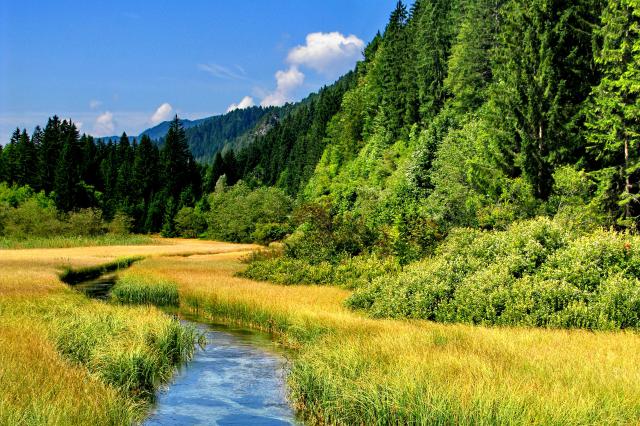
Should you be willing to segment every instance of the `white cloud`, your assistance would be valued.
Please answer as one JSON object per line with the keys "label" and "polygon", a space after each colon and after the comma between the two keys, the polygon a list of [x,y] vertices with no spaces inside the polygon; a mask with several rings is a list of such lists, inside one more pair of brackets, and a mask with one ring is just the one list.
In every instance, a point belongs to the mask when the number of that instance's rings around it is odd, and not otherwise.
{"label": "white cloud", "polygon": [[275,75],[277,86],[275,91],[267,95],[261,102],[261,106],[280,106],[291,100],[291,96],[294,90],[303,84],[305,75],[295,66],[291,66],[287,71],[278,70]]}
{"label": "white cloud", "polygon": [[89,104],[90,109],[94,110],[98,108],[102,105],[102,102],[94,99],[90,101]]}
{"label": "white cloud", "polygon": [[207,72],[218,78],[233,80],[243,80],[247,79],[245,69],[238,65],[234,65],[234,69],[217,64],[198,64],[198,68],[203,71]]}
{"label": "white cloud", "polygon": [[238,109],[243,109],[254,106],[255,105],[254,100],[251,96],[245,96],[238,104],[234,103],[233,103],[228,107],[226,112],[229,112]]}
{"label": "white cloud", "polygon": [[317,32],[306,35],[306,45],[299,45],[291,49],[287,57],[287,62],[294,66],[306,66],[326,76],[334,77],[347,71],[362,57],[362,52],[365,46],[364,42],[355,35],[345,36],[338,32],[331,32],[327,33]]}
{"label": "white cloud", "polygon": [[115,123],[113,115],[109,110],[98,116],[95,122],[93,132],[95,136],[109,136],[114,134],[115,127]]}
{"label": "white cloud", "polygon": [[154,125],[158,124],[171,118],[173,112],[173,108],[170,104],[165,102],[157,108],[153,115],[150,118],[150,123]]}

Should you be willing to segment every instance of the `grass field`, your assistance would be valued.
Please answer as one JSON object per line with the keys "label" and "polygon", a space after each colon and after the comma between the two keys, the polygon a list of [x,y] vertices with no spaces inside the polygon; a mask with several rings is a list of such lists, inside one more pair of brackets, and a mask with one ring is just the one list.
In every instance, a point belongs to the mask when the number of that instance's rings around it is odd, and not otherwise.
{"label": "grass field", "polygon": [[[252,246],[169,239],[161,245],[143,246],[95,247],[76,249],[7,250],[0,253],[0,346],[9,350],[0,352],[0,423],[85,423],[102,424],[125,423],[140,416],[144,410],[120,388],[108,383],[88,364],[77,364],[61,354],[55,327],[59,323],[40,313],[54,311],[56,319],[62,315],[51,306],[65,305],[80,311],[94,309],[93,301],[81,300],[56,279],[60,265],[91,266],[127,256],[147,256],[121,275],[125,277],[152,277],[178,285],[181,311],[210,320],[239,324],[272,332],[275,338],[295,349],[289,381],[293,400],[308,418],[319,423],[356,424],[410,423],[415,424],[637,424],[640,420],[640,335],[629,332],[599,332],[513,328],[494,328],[439,324],[422,321],[374,320],[348,310],[342,304],[349,291],[331,286],[284,286],[248,280],[233,275],[246,266],[239,260]],[[150,328],[156,326],[156,308],[109,306],[145,318]]]}
{"label": "grass field", "polygon": [[120,258],[136,256],[178,255],[219,252],[231,249],[226,245],[178,240],[164,240],[161,244],[129,246],[102,246],[50,249],[2,250],[0,256],[0,423],[8,425],[129,424],[144,417],[148,400],[146,396],[171,375],[175,364],[189,355],[196,337],[180,326],[178,322],[154,307],[115,305],[87,299],[61,282],[57,276],[67,268],[87,268],[112,262]]}
{"label": "grass field", "polygon": [[64,235],[56,237],[29,237],[20,239],[4,237],[0,237],[0,249],[20,249],[43,248],[67,248],[83,246],[103,246],[126,245],[159,244],[163,243],[161,239],[145,235],[137,235],[133,234],[119,235],[107,234],[93,237],[87,236],[66,236]]}

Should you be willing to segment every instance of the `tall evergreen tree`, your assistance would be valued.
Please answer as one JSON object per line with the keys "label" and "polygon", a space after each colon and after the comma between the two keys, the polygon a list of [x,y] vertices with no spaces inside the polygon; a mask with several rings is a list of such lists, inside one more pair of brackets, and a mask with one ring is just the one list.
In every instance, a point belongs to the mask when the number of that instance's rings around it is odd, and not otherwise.
{"label": "tall evergreen tree", "polygon": [[58,159],[62,149],[62,144],[60,130],[61,123],[58,117],[54,116],[48,120],[43,133],[39,154],[40,180],[40,187],[47,192],[53,190]]}
{"label": "tall evergreen tree", "polygon": [[590,153],[602,168],[611,168],[615,170],[614,178],[611,184],[623,209],[623,218],[628,219],[640,215],[640,77],[640,0],[609,0],[602,15],[601,26],[597,32],[601,46],[596,53],[596,61],[603,75],[598,86],[593,89],[591,102],[587,108],[587,124]]}
{"label": "tall evergreen tree", "polygon": [[599,12],[599,0],[578,0],[570,2],[562,0],[534,0],[528,1],[510,0],[503,9],[503,22],[501,27],[500,47],[496,50],[494,71],[496,84],[493,88],[492,101],[502,122],[515,130],[514,146],[509,148],[520,155],[519,163],[528,179],[532,182],[538,197],[546,199],[551,191],[551,174],[554,166],[575,161],[583,144],[578,132],[581,118],[580,109],[597,77],[592,54],[592,32]]}
{"label": "tall evergreen tree", "polygon": [[492,81],[491,53],[498,45],[498,41],[500,25],[500,10],[506,0],[477,0],[467,2],[455,41],[451,48],[451,53],[448,59],[447,76],[444,82],[444,87],[453,97],[453,103],[460,111],[465,112],[475,110],[486,101],[486,89]]}
{"label": "tall evergreen tree", "polygon": [[83,196],[82,190],[80,185],[81,181],[80,164],[82,160],[82,152],[79,143],[79,134],[76,127],[73,123],[64,120],[60,126],[60,135],[63,142],[61,152],[57,159],[54,182],[55,201],[58,208],[63,211],[69,211],[75,208],[86,207]]}
{"label": "tall evergreen tree", "polygon": [[15,173],[15,182],[20,185],[28,185],[32,187],[38,186],[38,160],[36,147],[24,128],[19,137],[16,145],[17,159]]}
{"label": "tall evergreen tree", "polygon": [[374,87],[380,100],[380,109],[378,113],[382,115],[385,126],[394,138],[399,136],[405,122],[407,101],[406,96],[407,91],[405,74],[408,49],[408,33],[406,29],[408,15],[406,6],[399,0],[385,29],[381,45],[377,52],[373,71]]}
{"label": "tall evergreen tree", "polygon": [[447,64],[452,42],[457,30],[455,23],[458,15],[458,0],[416,0],[412,9],[412,20],[410,27],[413,31],[412,50],[415,57],[415,69],[411,76],[411,81],[415,81],[416,100],[418,105],[420,118],[426,122],[435,116],[442,107],[446,98],[445,89],[443,83],[447,75]]}

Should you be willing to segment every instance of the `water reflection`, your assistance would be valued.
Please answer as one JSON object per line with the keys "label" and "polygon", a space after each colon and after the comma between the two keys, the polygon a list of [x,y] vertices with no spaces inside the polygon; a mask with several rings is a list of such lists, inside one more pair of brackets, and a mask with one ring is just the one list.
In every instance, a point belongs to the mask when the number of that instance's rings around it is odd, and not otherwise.
{"label": "water reflection", "polygon": [[207,335],[207,344],[204,349],[198,350],[192,361],[178,372],[167,388],[159,393],[156,406],[145,425],[282,425],[298,424],[287,400],[284,376],[284,358],[275,352],[265,348],[265,338],[259,334],[215,330],[203,325],[197,325]]}

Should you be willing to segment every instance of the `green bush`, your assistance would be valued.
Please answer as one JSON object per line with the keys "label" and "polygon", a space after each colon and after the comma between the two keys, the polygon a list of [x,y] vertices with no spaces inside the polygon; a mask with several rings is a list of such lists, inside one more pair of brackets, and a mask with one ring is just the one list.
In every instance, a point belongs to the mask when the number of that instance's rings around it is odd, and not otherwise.
{"label": "green bush", "polygon": [[206,221],[204,215],[197,209],[190,207],[184,207],[179,210],[174,219],[176,230],[179,236],[190,238],[195,238],[197,237],[206,230]]}
{"label": "green bush", "polygon": [[102,212],[98,209],[82,209],[68,213],[62,213],[57,210],[52,195],[48,196],[41,192],[37,193],[27,186],[21,187],[17,186],[9,187],[4,183],[0,183],[0,237],[4,237],[4,241],[18,241],[49,238],[70,237],[96,237],[107,234],[116,235],[127,235],[132,227],[132,219],[123,213],[117,213],[110,223],[106,223],[103,219]]}
{"label": "green bush", "polygon": [[267,244],[284,239],[290,231],[290,226],[285,223],[258,223],[251,235],[251,240],[261,244]]}
{"label": "green bush", "polygon": [[82,235],[95,236],[105,233],[105,228],[101,211],[96,209],[82,209],[76,212],[71,212],[68,217],[68,233],[74,235]]}
{"label": "green bush", "polygon": [[[208,195],[208,203],[210,210],[206,215],[206,237],[213,239],[237,242],[253,242],[254,237],[262,238],[262,242],[267,242],[273,235],[282,234],[282,229],[287,229],[293,203],[290,197],[278,188],[268,187],[262,187],[252,190],[243,182],[239,182],[232,187],[221,189]],[[275,224],[281,224],[281,229],[277,230]]]}
{"label": "green bush", "polygon": [[599,230],[583,235],[565,229],[557,222],[542,217],[512,224],[506,231],[482,231],[462,228],[453,230],[432,257],[408,266],[400,273],[392,273],[373,279],[359,287],[346,302],[350,308],[364,310],[377,317],[402,317],[428,319],[437,321],[495,325],[515,325],[597,329],[640,328],[640,237],[626,233]]}
{"label": "green bush", "polygon": [[285,257],[268,258],[264,260],[255,260],[250,263],[247,269],[240,274],[245,277],[257,280],[289,285],[294,284],[311,284],[338,285],[347,288],[357,288],[381,276],[399,272],[400,267],[396,260],[390,257],[382,258],[374,255],[368,256],[362,256],[344,258],[341,262],[334,264],[326,261],[312,264],[304,260]]}

